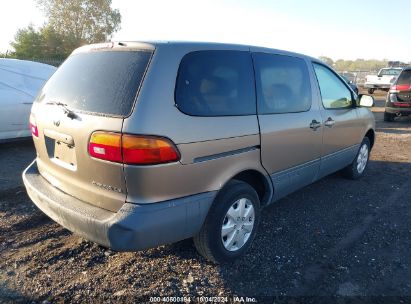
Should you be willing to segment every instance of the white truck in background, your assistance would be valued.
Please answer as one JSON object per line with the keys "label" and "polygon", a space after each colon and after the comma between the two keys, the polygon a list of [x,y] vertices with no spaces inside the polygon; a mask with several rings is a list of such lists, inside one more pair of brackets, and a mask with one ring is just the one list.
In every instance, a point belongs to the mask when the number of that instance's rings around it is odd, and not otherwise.
{"label": "white truck in background", "polygon": [[402,70],[402,68],[398,67],[393,67],[389,68],[381,68],[377,75],[367,75],[365,80],[364,87],[366,89],[368,89],[368,93],[373,94],[375,90],[383,90],[388,92],[391,86],[395,81]]}

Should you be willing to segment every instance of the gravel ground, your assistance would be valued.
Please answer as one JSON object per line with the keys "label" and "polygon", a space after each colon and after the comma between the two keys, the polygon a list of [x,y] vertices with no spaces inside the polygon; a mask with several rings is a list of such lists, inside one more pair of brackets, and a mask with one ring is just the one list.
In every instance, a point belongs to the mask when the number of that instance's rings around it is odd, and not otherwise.
{"label": "gravel ground", "polygon": [[244,258],[227,265],[212,265],[197,254],[190,240],[137,253],[116,253],[74,235],[49,219],[32,204],[26,194],[20,178],[21,172],[36,155],[30,141],[0,146],[0,302],[44,303],[53,302],[149,302],[149,297],[176,296],[200,296],[227,297],[233,301],[233,296],[257,297],[258,302],[274,302],[269,296],[276,296],[278,301],[285,300],[295,303],[299,301],[329,302],[329,297],[377,303],[382,299],[387,303],[410,303],[411,299],[411,194],[411,118],[402,118],[393,123],[383,123],[382,118],[383,104],[381,99],[373,110],[377,120],[377,139],[366,176],[358,181],[351,181],[334,174],[299,191],[264,209],[259,233],[250,251]]}

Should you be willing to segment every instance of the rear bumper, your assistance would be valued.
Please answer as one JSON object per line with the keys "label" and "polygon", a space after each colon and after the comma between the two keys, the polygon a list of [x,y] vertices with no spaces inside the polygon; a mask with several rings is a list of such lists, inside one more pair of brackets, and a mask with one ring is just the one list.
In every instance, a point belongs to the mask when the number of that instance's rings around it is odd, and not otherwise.
{"label": "rear bumper", "polygon": [[38,208],[59,224],[73,232],[102,245],[117,251],[135,251],[155,247],[159,245],[174,242],[191,237],[199,231],[217,192],[210,192],[162,202],[142,205],[129,203],[125,203],[118,212],[113,212],[102,209],[79,200],[63,192],[49,184],[38,172],[36,160],[23,172],[23,180],[29,196]]}
{"label": "rear bumper", "polygon": [[411,115],[411,107],[398,107],[386,106],[385,108],[385,112],[395,114],[400,114],[406,116],[407,116]]}
{"label": "rear bumper", "polygon": [[390,89],[391,85],[387,84],[377,84],[369,83],[365,83],[364,86],[364,88],[368,89],[372,88],[373,89],[386,89],[386,90]]}

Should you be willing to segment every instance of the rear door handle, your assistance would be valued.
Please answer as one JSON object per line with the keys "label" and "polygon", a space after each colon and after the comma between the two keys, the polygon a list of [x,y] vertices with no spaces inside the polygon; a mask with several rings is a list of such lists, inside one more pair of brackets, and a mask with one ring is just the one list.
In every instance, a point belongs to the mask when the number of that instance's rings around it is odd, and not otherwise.
{"label": "rear door handle", "polygon": [[309,126],[311,126],[309,127],[315,131],[319,128],[321,127],[321,123],[317,121],[315,119],[313,120],[312,121]]}
{"label": "rear door handle", "polygon": [[335,123],[335,121],[330,117],[325,121],[324,125],[331,128]]}

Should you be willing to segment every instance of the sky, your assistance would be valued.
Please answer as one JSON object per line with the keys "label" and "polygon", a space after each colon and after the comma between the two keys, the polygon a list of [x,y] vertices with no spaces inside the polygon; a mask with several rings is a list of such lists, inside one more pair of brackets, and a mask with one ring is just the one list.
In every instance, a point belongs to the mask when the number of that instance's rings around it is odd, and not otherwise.
{"label": "sky", "polygon": [[[327,56],[333,59],[384,59],[411,62],[411,47],[409,13],[411,9],[411,0],[398,0],[394,2],[385,0],[327,0],[236,0],[136,0],[112,0],[112,7],[119,9],[122,16],[121,30],[113,35],[113,40],[172,40],[224,42],[263,46],[301,53],[315,57]],[[12,48],[8,45],[13,39],[17,30],[31,23],[35,26],[41,26],[46,20],[41,11],[37,8],[34,0],[13,0],[4,2],[0,14],[0,53]]]}

